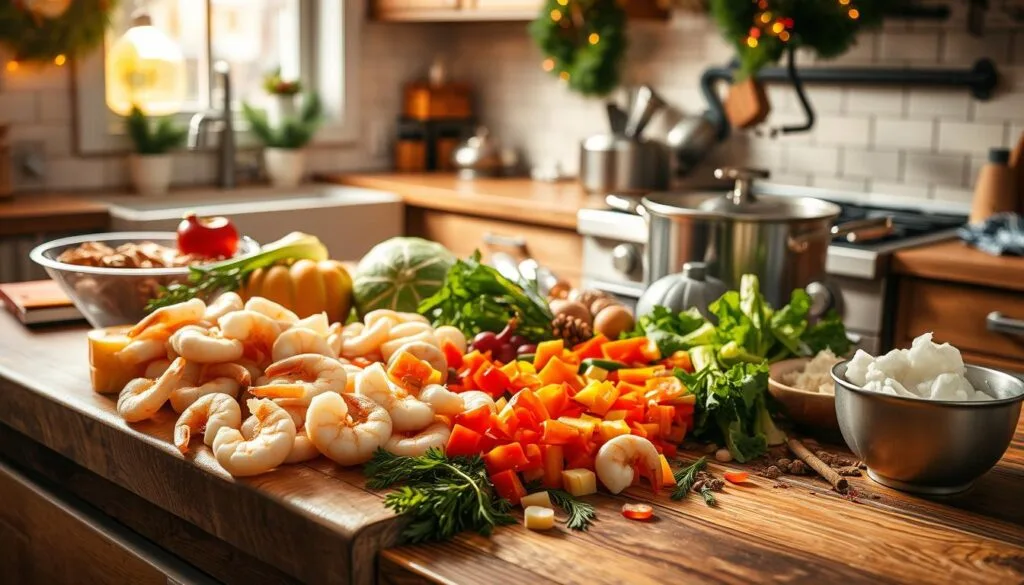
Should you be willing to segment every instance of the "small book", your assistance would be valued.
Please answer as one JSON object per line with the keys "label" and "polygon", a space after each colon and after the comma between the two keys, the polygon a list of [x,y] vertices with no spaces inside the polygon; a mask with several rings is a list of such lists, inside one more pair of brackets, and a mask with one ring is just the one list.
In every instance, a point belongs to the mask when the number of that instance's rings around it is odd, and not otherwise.
{"label": "small book", "polygon": [[0,284],[0,298],[11,313],[24,324],[28,325],[80,320],[84,318],[57,282],[50,280],[6,283]]}

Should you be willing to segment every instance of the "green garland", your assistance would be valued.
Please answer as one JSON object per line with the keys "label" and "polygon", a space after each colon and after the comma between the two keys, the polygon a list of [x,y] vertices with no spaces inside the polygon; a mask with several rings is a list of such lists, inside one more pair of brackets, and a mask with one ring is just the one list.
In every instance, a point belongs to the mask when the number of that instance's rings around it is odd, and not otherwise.
{"label": "green garland", "polygon": [[101,45],[113,10],[119,0],[72,0],[67,10],[57,18],[50,19],[33,14],[17,1],[5,0],[0,5],[0,44],[15,61],[52,62],[61,54],[67,58],[82,54]]}
{"label": "green garland", "polygon": [[711,0],[711,13],[726,39],[735,44],[740,62],[740,75],[744,77],[752,75],[765,66],[778,61],[790,45],[812,49],[818,56],[825,59],[838,57],[855,44],[857,34],[862,28],[879,25],[886,0]]}
{"label": "green garland", "polygon": [[606,95],[618,86],[622,61],[626,50],[626,13],[617,0],[548,0],[537,19],[530,24],[529,32],[546,57],[541,67],[567,82],[570,89],[585,95]]}

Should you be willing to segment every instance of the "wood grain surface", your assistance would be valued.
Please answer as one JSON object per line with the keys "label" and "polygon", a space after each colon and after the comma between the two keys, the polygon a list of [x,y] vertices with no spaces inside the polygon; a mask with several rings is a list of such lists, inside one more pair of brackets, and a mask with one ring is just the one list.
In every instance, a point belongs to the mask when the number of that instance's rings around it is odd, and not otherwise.
{"label": "wood grain surface", "polygon": [[947,241],[896,251],[892,259],[892,268],[897,274],[1019,291],[1024,291],[1024,258],[1008,256],[998,257],[974,249],[958,240]]}
{"label": "wood grain surface", "polygon": [[[394,542],[398,525],[380,505],[379,495],[365,491],[361,474],[320,460],[243,481],[228,479],[203,449],[194,460],[182,459],[168,442],[172,413],[163,413],[152,423],[129,426],[112,414],[112,400],[87,390],[83,328],[28,332],[3,314],[0,318],[0,422],[110,482],[299,581],[312,582],[449,583],[541,583],[620,584],[794,582],[803,583],[1022,583],[1024,574],[1024,419],[1004,459],[963,495],[931,500],[883,488],[864,477],[850,478],[857,495],[848,498],[834,493],[824,481],[810,476],[785,476],[777,481],[754,476],[745,486],[727,486],[714,509],[692,496],[679,503],[637,487],[619,495],[598,494],[587,498],[598,509],[598,523],[587,533],[569,532],[561,526],[547,533],[532,532],[519,525],[498,529],[490,539],[466,533],[449,542],[387,549],[372,561],[382,548]],[[655,506],[656,519],[639,524],[621,517],[621,504],[639,499]],[[757,465],[713,464],[711,470],[754,469]]]}
{"label": "wood grain surface", "polygon": [[0,201],[0,237],[5,236],[54,232],[97,232],[106,230],[109,224],[109,217],[106,204],[97,202],[84,195],[32,194],[25,194],[6,201]]}

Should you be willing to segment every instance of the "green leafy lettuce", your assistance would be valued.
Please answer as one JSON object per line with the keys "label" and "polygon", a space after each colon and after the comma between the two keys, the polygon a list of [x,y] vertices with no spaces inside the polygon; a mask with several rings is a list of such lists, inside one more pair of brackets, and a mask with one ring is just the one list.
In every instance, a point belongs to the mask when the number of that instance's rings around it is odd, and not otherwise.
{"label": "green leafy lettuce", "polygon": [[551,322],[553,317],[544,299],[533,289],[521,286],[504,277],[495,269],[480,262],[480,251],[466,259],[457,261],[449,270],[442,288],[420,304],[418,311],[432,320],[434,326],[453,325],[470,338],[483,331],[500,332],[513,317],[518,320],[516,332],[532,342],[538,342],[551,337]]}

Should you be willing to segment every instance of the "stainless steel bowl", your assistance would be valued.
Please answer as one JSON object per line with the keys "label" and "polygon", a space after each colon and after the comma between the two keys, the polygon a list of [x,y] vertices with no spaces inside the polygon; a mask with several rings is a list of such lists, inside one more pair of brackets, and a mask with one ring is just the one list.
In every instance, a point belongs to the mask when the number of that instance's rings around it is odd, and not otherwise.
{"label": "stainless steel bowl", "polygon": [[865,390],[847,381],[845,377],[848,360],[833,366],[832,375],[835,382],[835,408],[841,432],[848,446],[868,466],[868,475],[878,483],[904,491],[933,495],[953,494],[966,490],[981,476],[994,466],[1008,448],[1019,420],[1024,392],[1024,381],[1006,373],[978,366],[966,365],[966,377],[975,388],[993,397],[991,401],[935,401],[894,396]]}

